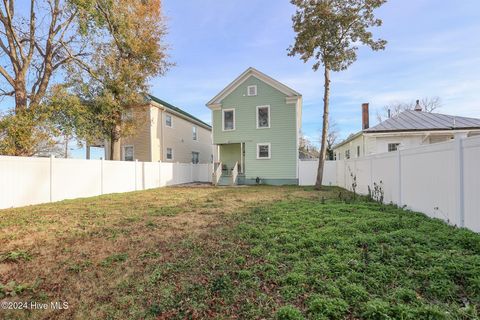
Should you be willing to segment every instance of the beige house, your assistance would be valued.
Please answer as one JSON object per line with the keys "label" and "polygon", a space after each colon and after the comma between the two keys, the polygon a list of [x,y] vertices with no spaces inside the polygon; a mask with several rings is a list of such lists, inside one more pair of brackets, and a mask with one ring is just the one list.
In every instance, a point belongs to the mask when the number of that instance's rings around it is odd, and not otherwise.
{"label": "beige house", "polygon": [[[169,162],[192,163],[208,163],[212,162],[213,156],[213,151],[211,131],[211,126],[181,109],[153,96],[149,96],[150,102],[148,106],[137,107],[132,109],[131,115],[134,119],[137,127],[133,136],[121,139],[121,159],[124,161],[133,161],[158,162],[156,161]],[[110,148],[106,148],[107,153]],[[108,154],[106,156],[108,160]]]}
{"label": "beige house", "polygon": [[454,116],[435,113],[424,112],[417,101],[417,105],[414,110],[406,110],[397,115],[387,119],[373,127],[369,127],[369,109],[368,104],[362,104],[362,131],[351,135],[346,139],[333,147],[335,160],[341,160],[374,154],[395,151],[399,149],[405,149],[417,146],[447,141],[456,137],[466,137],[480,134],[480,119]]}

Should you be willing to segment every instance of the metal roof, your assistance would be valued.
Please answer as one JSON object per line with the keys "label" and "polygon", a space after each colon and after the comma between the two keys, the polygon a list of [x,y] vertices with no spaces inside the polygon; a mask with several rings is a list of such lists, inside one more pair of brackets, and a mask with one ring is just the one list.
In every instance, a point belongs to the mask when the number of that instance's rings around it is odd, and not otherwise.
{"label": "metal roof", "polygon": [[480,129],[480,119],[455,116],[411,110],[407,110],[372,127],[363,131],[364,133],[383,132],[389,132],[418,131],[439,130]]}

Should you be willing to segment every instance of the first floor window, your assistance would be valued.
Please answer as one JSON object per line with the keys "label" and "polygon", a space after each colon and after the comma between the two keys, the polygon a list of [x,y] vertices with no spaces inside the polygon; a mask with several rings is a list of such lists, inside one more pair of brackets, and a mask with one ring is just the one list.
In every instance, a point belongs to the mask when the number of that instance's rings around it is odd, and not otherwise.
{"label": "first floor window", "polygon": [[271,149],[270,151],[271,146],[270,143],[260,143],[258,144],[257,145],[257,159],[270,159],[271,157]]}
{"label": "first floor window", "polygon": [[257,128],[269,128],[270,126],[270,106],[258,106],[257,109]]}
{"label": "first floor window", "polygon": [[397,151],[400,144],[401,143],[389,143],[388,146],[388,152],[390,152]]}
{"label": "first floor window", "polygon": [[235,130],[235,110],[233,109],[226,109],[224,110],[223,111],[223,129],[224,131]]}
{"label": "first floor window", "polygon": [[166,159],[169,160],[173,160],[173,149],[171,148],[167,148],[166,151]]}
{"label": "first floor window", "polygon": [[197,152],[192,152],[192,163],[194,164],[198,164],[199,162],[199,153]]}
{"label": "first floor window", "polygon": [[123,160],[126,161],[134,161],[134,150],[133,146],[124,146],[123,149]]}
{"label": "first floor window", "polygon": [[172,127],[172,116],[167,114],[165,118],[165,123],[167,127]]}

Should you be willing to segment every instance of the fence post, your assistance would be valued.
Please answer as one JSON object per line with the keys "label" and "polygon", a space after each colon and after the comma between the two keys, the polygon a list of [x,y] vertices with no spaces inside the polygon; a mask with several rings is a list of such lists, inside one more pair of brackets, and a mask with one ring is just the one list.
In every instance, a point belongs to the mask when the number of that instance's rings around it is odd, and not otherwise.
{"label": "fence post", "polygon": [[456,188],[457,209],[459,216],[459,227],[465,227],[465,217],[464,194],[464,175],[463,154],[462,135],[455,135],[453,147],[454,148],[453,152],[454,156],[455,169],[454,169],[456,180],[455,186]]}
{"label": "fence post", "polygon": [[162,163],[163,162],[159,161],[159,183],[158,187],[160,188],[162,185]]}
{"label": "fence post", "polygon": [[397,173],[398,177],[397,181],[398,195],[398,206],[401,207],[403,206],[402,193],[402,179],[401,160],[401,151],[402,150],[398,149],[397,154],[397,164],[398,168]]}
{"label": "fence post", "polygon": [[173,170],[174,174],[175,175],[173,181],[174,179],[174,185],[180,184],[179,183],[179,178],[181,171],[180,165],[178,161],[176,163],[176,169]]}
{"label": "fence post", "polygon": [[54,164],[54,160],[55,156],[53,155],[51,155],[50,158],[50,175],[49,180],[50,184],[49,197],[50,202],[53,202],[53,184]]}
{"label": "fence post", "polygon": [[146,181],[145,181],[146,179],[145,162],[142,162],[142,190],[146,190]]}
{"label": "fence post", "polygon": [[370,184],[370,188],[373,188],[373,157],[374,156],[370,155]]}
{"label": "fence post", "polygon": [[137,182],[137,171],[138,159],[135,159],[134,164],[134,173],[135,187],[135,191],[139,190],[138,189]]}
{"label": "fence post", "polygon": [[101,161],[101,178],[100,176],[101,182],[101,195],[105,194],[104,193],[104,159],[102,156]]}
{"label": "fence post", "polygon": [[193,163],[190,163],[190,182],[193,182],[193,173],[194,167]]}

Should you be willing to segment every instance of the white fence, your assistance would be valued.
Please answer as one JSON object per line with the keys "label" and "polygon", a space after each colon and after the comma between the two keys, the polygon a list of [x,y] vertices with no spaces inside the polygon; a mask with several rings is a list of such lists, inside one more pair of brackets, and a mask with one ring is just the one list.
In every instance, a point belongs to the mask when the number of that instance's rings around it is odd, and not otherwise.
{"label": "white fence", "polygon": [[[468,228],[475,231],[480,232],[480,136],[458,139],[446,142],[433,144],[392,152],[345,160],[326,162],[324,173],[324,185],[335,185],[352,190],[352,177],[356,175],[357,187],[357,193],[368,194],[368,187],[372,188],[374,183],[381,184],[384,194],[384,202],[389,203],[394,203],[412,210],[422,212],[431,217],[443,219],[451,224]],[[299,171],[299,184],[304,185],[314,185],[318,161],[301,161]]]}
{"label": "white fence", "polygon": [[0,156],[0,209],[77,198],[94,196],[103,194],[134,191],[193,182],[211,182],[212,164],[194,164],[150,162],[134,162],[95,160],[14,157]]}

